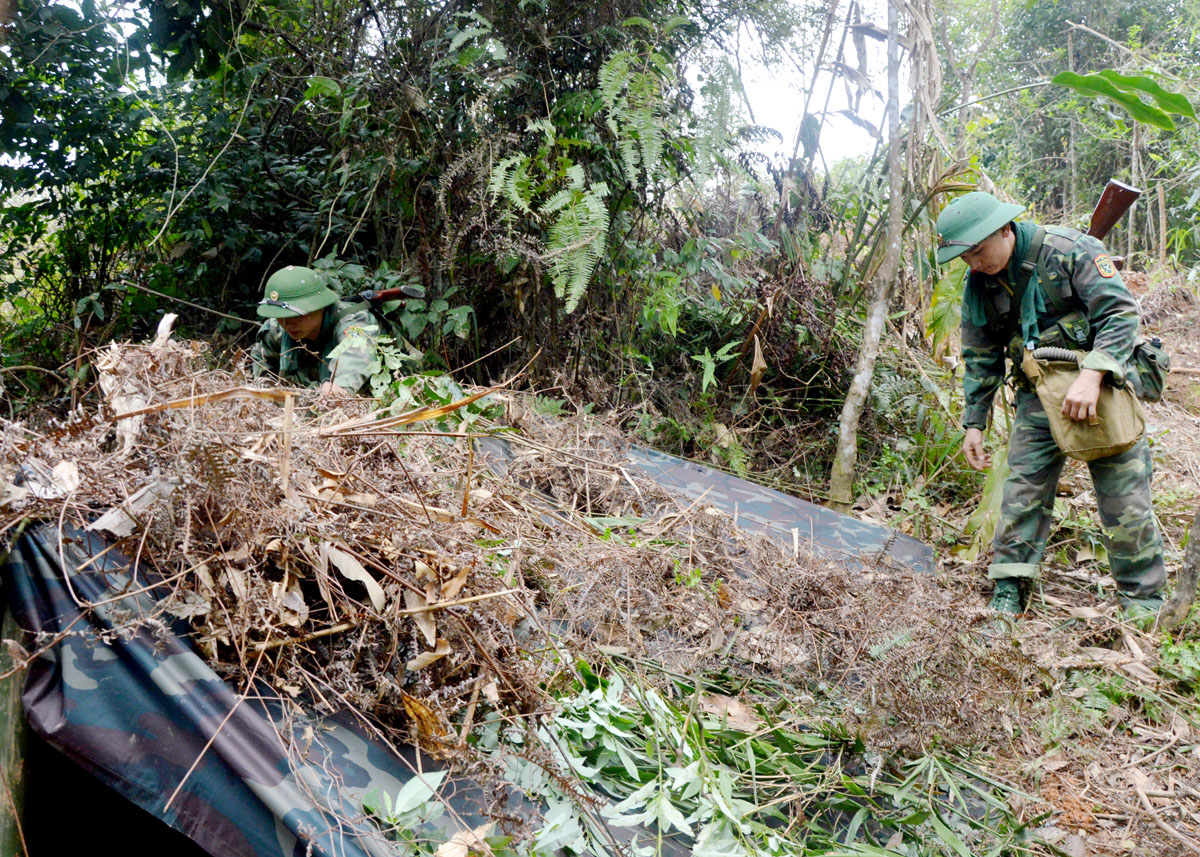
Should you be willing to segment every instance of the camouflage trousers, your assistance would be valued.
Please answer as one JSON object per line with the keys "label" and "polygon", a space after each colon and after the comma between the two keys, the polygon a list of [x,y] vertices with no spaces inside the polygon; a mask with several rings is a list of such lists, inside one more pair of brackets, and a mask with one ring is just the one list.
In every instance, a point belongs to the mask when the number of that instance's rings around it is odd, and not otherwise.
{"label": "camouflage trousers", "polygon": [[[1010,473],[1004,485],[1001,516],[994,543],[994,558],[989,570],[989,578],[1036,578],[1050,528],[1057,486],[1065,458],[1052,439],[1046,414],[1035,393],[1017,392],[1016,413],[1008,454]],[[1153,514],[1150,492],[1153,465],[1145,437],[1125,453],[1088,462],[1104,530],[1111,572],[1122,595],[1140,598],[1155,595],[1166,583],[1162,540]]]}

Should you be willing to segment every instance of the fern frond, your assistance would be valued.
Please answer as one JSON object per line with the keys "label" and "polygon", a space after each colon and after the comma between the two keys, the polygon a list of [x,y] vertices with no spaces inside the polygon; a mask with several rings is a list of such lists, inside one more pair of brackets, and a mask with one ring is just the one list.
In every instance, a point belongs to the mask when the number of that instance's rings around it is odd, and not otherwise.
{"label": "fern frond", "polygon": [[549,230],[548,253],[551,263],[551,275],[556,295],[565,301],[564,312],[569,313],[575,309],[585,292],[604,249],[609,226],[609,215],[601,197],[590,190],[582,191],[560,191],[553,199],[557,200],[565,193],[569,194],[569,201],[559,209]]}
{"label": "fern frond", "polygon": [[571,165],[565,170],[565,174],[568,180],[569,186],[574,189],[583,189],[586,182],[586,177],[582,165],[576,163]]}
{"label": "fern frond", "polygon": [[532,120],[528,123],[526,130],[528,132],[541,131],[545,136],[547,145],[553,145],[557,136],[557,129],[551,120],[547,118]]}
{"label": "fern frond", "polygon": [[511,167],[525,156],[518,154],[507,156],[497,163],[490,173],[487,188],[487,193],[494,201],[501,195],[508,180],[508,174]]}
{"label": "fern frond", "polygon": [[573,202],[580,191],[572,188],[567,188],[558,191],[542,204],[540,205],[538,210],[539,214],[543,216],[553,214],[561,210],[569,204]]}
{"label": "fern frond", "polygon": [[602,65],[599,76],[600,94],[606,106],[610,109],[615,105],[619,96],[628,84],[631,74],[630,68],[635,56],[630,52],[624,50],[616,53],[606,62]]}

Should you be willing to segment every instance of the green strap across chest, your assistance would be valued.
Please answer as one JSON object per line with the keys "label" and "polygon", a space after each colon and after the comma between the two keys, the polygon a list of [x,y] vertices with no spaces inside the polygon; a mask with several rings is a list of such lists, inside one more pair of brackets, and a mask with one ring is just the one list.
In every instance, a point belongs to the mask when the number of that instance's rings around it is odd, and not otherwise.
{"label": "green strap across chest", "polygon": [[1038,258],[1041,250],[1046,232],[1045,227],[1039,225],[1024,257],[1018,268],[1018,274],[1013,295],[1013,301],[1018,308],[1021,306],[1025,291],[1034,271],[1038,272],[1039,278],[1045,275],[1044,264]]}
{"label": "green strap across chest", "polygon": [[[1043,283],[1042,288],[1043,295],[1048,299],[1053,308],[1054,314],[1062,316],[1067,310],[1067,305],[1058,288],[1047,288],[1044,284],[1050,281],[1049,275],[1044,259],[1039,258],[1037,264],[1037,270],[1040,282]],[[1055,229],[1054,234],[1070,237],[1059,229]]]}

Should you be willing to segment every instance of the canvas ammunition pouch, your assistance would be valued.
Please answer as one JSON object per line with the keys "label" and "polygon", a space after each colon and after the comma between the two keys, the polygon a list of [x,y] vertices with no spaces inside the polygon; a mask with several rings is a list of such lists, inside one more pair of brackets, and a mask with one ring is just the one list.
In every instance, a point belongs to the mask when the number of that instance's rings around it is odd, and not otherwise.
{"label": "canvas ammunition pouch", "polygon": [[1076,422],[1062,413],[1062,407],[1069,389],[1079,375],[1079,361],[1085,356],[1083,352],[1064,348],[1040,347],[1034,350],[1025,349],[1022,369],[1031,382],[1047,416],[1051,433],[1059,449],[1067,456],[1082,461],[1090,461],[1119,454],[1132,448],[1145,433],[1144,411],[1130,384],[1117,387],[1102,383],[1097,404],[1097,418],[1090,422]]}
{"label": "canvas ammunition pouch", "polygon": [[1139,339],[1134,347],[1131,363],[1136,372],[1131,375],[1138,397],[1145,401],[1157,402],[1163,398],[1166,383],[1170,368],[1170,359],[1158,337],[1153,337],[1149,340]]}

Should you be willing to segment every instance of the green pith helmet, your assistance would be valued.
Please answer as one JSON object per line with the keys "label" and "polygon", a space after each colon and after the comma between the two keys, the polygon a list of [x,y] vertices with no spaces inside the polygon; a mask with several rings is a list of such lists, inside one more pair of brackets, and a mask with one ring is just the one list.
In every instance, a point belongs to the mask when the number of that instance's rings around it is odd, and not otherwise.
{"label": "green pith helmet", "polygon": [[941,213],[937,221],[939,246],[936,255],[938,264],[944,264],[962,255],[1013,219],[1024,210],[1023,206],[1003,203],[987,192],[975,191],[966,194],[952,201]]}
{"label": "green pith helmet", "polygon": [[324,285],[323,278],[315,271],[306,267],[288,266],[272,274],[266,283],[263,300],[257,305],[257,316],[265,318],[286,318],[302,316],[334,304],[339,300],[339,296]]}

